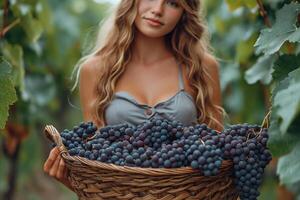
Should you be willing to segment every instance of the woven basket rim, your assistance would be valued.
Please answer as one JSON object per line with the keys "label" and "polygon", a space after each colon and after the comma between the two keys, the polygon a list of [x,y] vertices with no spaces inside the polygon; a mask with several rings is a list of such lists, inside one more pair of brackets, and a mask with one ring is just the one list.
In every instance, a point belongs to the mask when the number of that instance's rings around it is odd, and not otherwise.
{"label": "woven basket rim", "polygon": [[[155,176],[181,175],[190,174],[201,172],[199,171],[201,170],[194,169],[191,167],[169,168],[146,168],[140,167],[122,166],[114,164],[101,162],[101,161],[94,160],[90,160],[86,158],[78,156],[71,156],[64,152],[62,152],[62,157],[67,160],[75,162],[79,162],[89,166],[118,172],[123,172],[133,174],[139,174]],[[231,160],[223,160],[222,163],[221,167],[219,168],[219,172],[221,171],[225,171],[230,170],[233,164]],[[214,176],[218,176],[218,173],[217,175]]]}

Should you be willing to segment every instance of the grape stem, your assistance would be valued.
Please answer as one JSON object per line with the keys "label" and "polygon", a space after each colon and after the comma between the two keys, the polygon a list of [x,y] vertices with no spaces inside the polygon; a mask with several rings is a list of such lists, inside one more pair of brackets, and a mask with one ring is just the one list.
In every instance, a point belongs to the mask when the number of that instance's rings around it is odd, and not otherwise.
{"label": "grape stem", "polygon": [[269,126],[269,118],[271,113],[271,109],[270,109],[267,114],[264,118],[261,126],[263,129],[264,125],[267,129]]}
{"label": "grape stem", "polygon": [[92,140],[99,134],[96,133],[91,137],[89,137],[85,140],[88,141]]}
{"label": "grape stem", "polygon": [[260,135],[264,127],[269,128],[269,123],[270,119],[268,118],[270,118],[271,110],[272,109],[270,109],[267,114],[264,118],[262,123],[261,128],[258,134],[259,135]]}
{"label": "grape stem", "polygon": [[[258,133],[253,130],[255,129],[250,129],[250,130],[253,134],[255,139],[259,134]],[[250,137],[250,134],[247,135],[247,141]],[[260,130],[261,130],[261,129],[260,128]]]}
{"label": "grape stem", "polygon": [[204,146],[205,146],[205,144],[203,140],[201,139],[199,139]]}

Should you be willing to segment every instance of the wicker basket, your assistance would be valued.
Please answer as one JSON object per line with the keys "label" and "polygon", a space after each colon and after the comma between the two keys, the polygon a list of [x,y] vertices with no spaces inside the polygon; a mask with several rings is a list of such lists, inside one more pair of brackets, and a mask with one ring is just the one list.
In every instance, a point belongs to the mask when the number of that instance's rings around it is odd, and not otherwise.
{"label": "wicker basket", "polygon": [[195,200],[209,199],[214,200],[237,200],[238,194],[234,186],[232,174],[232,162],[228,161],[223,161],[219,174],[217,176],[205,177],[197,170],[187,167],[169,169],[163,168],[147,168],[120,166],[89,160],[85,158],[77,156],[70,156],[63,145],[59,132],[51,125],[45,127],[45,135],[59,147],[61,155],[64,160],[69,171],[68,177],[74,189],[80,200],[99,200],[103,199],[108,200]]}

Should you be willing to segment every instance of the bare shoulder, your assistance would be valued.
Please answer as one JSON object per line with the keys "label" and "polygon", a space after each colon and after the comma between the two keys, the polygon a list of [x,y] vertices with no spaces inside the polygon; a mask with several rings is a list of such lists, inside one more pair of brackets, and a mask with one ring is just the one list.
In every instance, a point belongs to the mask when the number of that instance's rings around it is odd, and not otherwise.
{"label": "bare shoulder", "polygon": [[[206,53],[203,59],[203,65],[209,75],[209,79],[207,79],[209,87],[213,90],[211,90],[212,94],[212,101],[213,105],[220,106],[222,105],[222,98],[219,71],[219,64],[217,60],[211,55]],[[216,111],[214,111],[213,116],[221,123],[223,123],[223,118],[222,113],[220,113]],[[217,124],[215,128],[218,130],[222,130],[222,127],[220,127]]]}
{"label": "bare shoulder", "polygon": [[80,74],[87,74],[94,75],[94,76],[99,73],[101,72],[100,67],[100,58],[96,56],[95,56],[88,58],[82,65],[82,66],[80,70]]}
{"label": "bare shoulder", "polygon": [[98,80],[98,78],[101,72],[100,59],[99,57],[94,56],[89,58],[82,64],[82,65],[80,69],[80,80],[79,78],[80,87],[85,87],[94,88]]}

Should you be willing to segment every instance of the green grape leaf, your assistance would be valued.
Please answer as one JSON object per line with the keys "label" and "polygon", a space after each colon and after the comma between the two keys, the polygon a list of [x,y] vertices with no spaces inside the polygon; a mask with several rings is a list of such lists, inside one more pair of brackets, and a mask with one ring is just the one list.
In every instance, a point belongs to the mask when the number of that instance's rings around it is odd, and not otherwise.
{"label": "green grape leaf", "polygon": [[259,81],[264,84],[268,84],[272,81],[272,77],[273,67],[274,63],[277,58],[277,55],[267,55],[260,57],[255,65],[253,66],[245,72],[245,77],[246,81],[250,84],[253,84]]}
{"label": "green grape leaf", "polygon": [[[289,128],[287,133],[283,134],[281,133],[279,127],[280,121],[281,120],[277,118],[276,113],[272,113],[274,112],[272,111],[270,127],[269,128],[269,134],[268,147],[271,151],[274,157],[278,157],[283,155],[289,153],[300,140],[300,135],[298,134],[299,130],[297,130],[297,126],[299,123],[298,121],[300,118],[299,116],[297,121],[296,119]],[[276,110],[273,111],[276,112]]]}
{"label": "green grape leaf", "polygon": [[297,182],[300,181],[300,164],[299,160],[300,156],[300,143],[298,143],[294,148],[291,153],[288,154],[282,157],[278,160],[277,173],[279,176],[281,184],[292,184]]}
{"label": "green grape leaf", "polygon": [[274,71],[272,74],[273,79],[277,80],[275,81],[280,81],[284,79],[284,78],[288,76],[288,73],[300,67],[300,55],[283,55],[279,57],[279,59],[275,62],[274,67]]}
{"label": "green grape leaf", "polygon": [[272,28],[262,29],[261,33],[254,46],[257,54],[264,52],[263,53],[268,55],[273,54],[278,51],[281,47],[286,41],[293,42],[300,42],[300,29],[296,26],[297,18],[300,8],[300,4],[295,2],[283,6],[283,8],[276,12],[276,21]]}
{"label": "green grape leaf", "polygon": [[280,121],[279,128],[281,133],[286,133],[288,128],[299,112],[300,110],[300,68],[297,69],[289,73],[289,76],[280,83],[278,87],[282,88],[281,89],[276,91],[278,92],[274,95],[273,102],[273,108],[272,108]]}
{"label": "green grape leaf", "polygon": [[13,45],[6,42],[4,42],[3,45],[2,52],[4,57],[12,66],[12,73],[14,85],[20,87],[21,90],[25,89],[24,88],[24,76],[25,72],[24,69],[23,52],[22,47],[19,45]]}
{"label": "green grape leaf", "polygon": [[17,97],[13,82],[11,79],[11,66],[5,61],[1,60],[0,63],[0,83],[1,87],[0,98],[0,129],[2,129],[4,128],[9,114],[8,115],[9,106],[13,104],[17,99]]}
{"label": "green grape leaf", "polygon": [[268,142],[268,147],[272,153],[273,156],[275,157],[279,157],[285,154],[290,152],[297,143],[299,143],[300,137],[298,137],[294,135],[287,134],[283,136],[279,134],[279,135],[270,136],[270,138]]}

